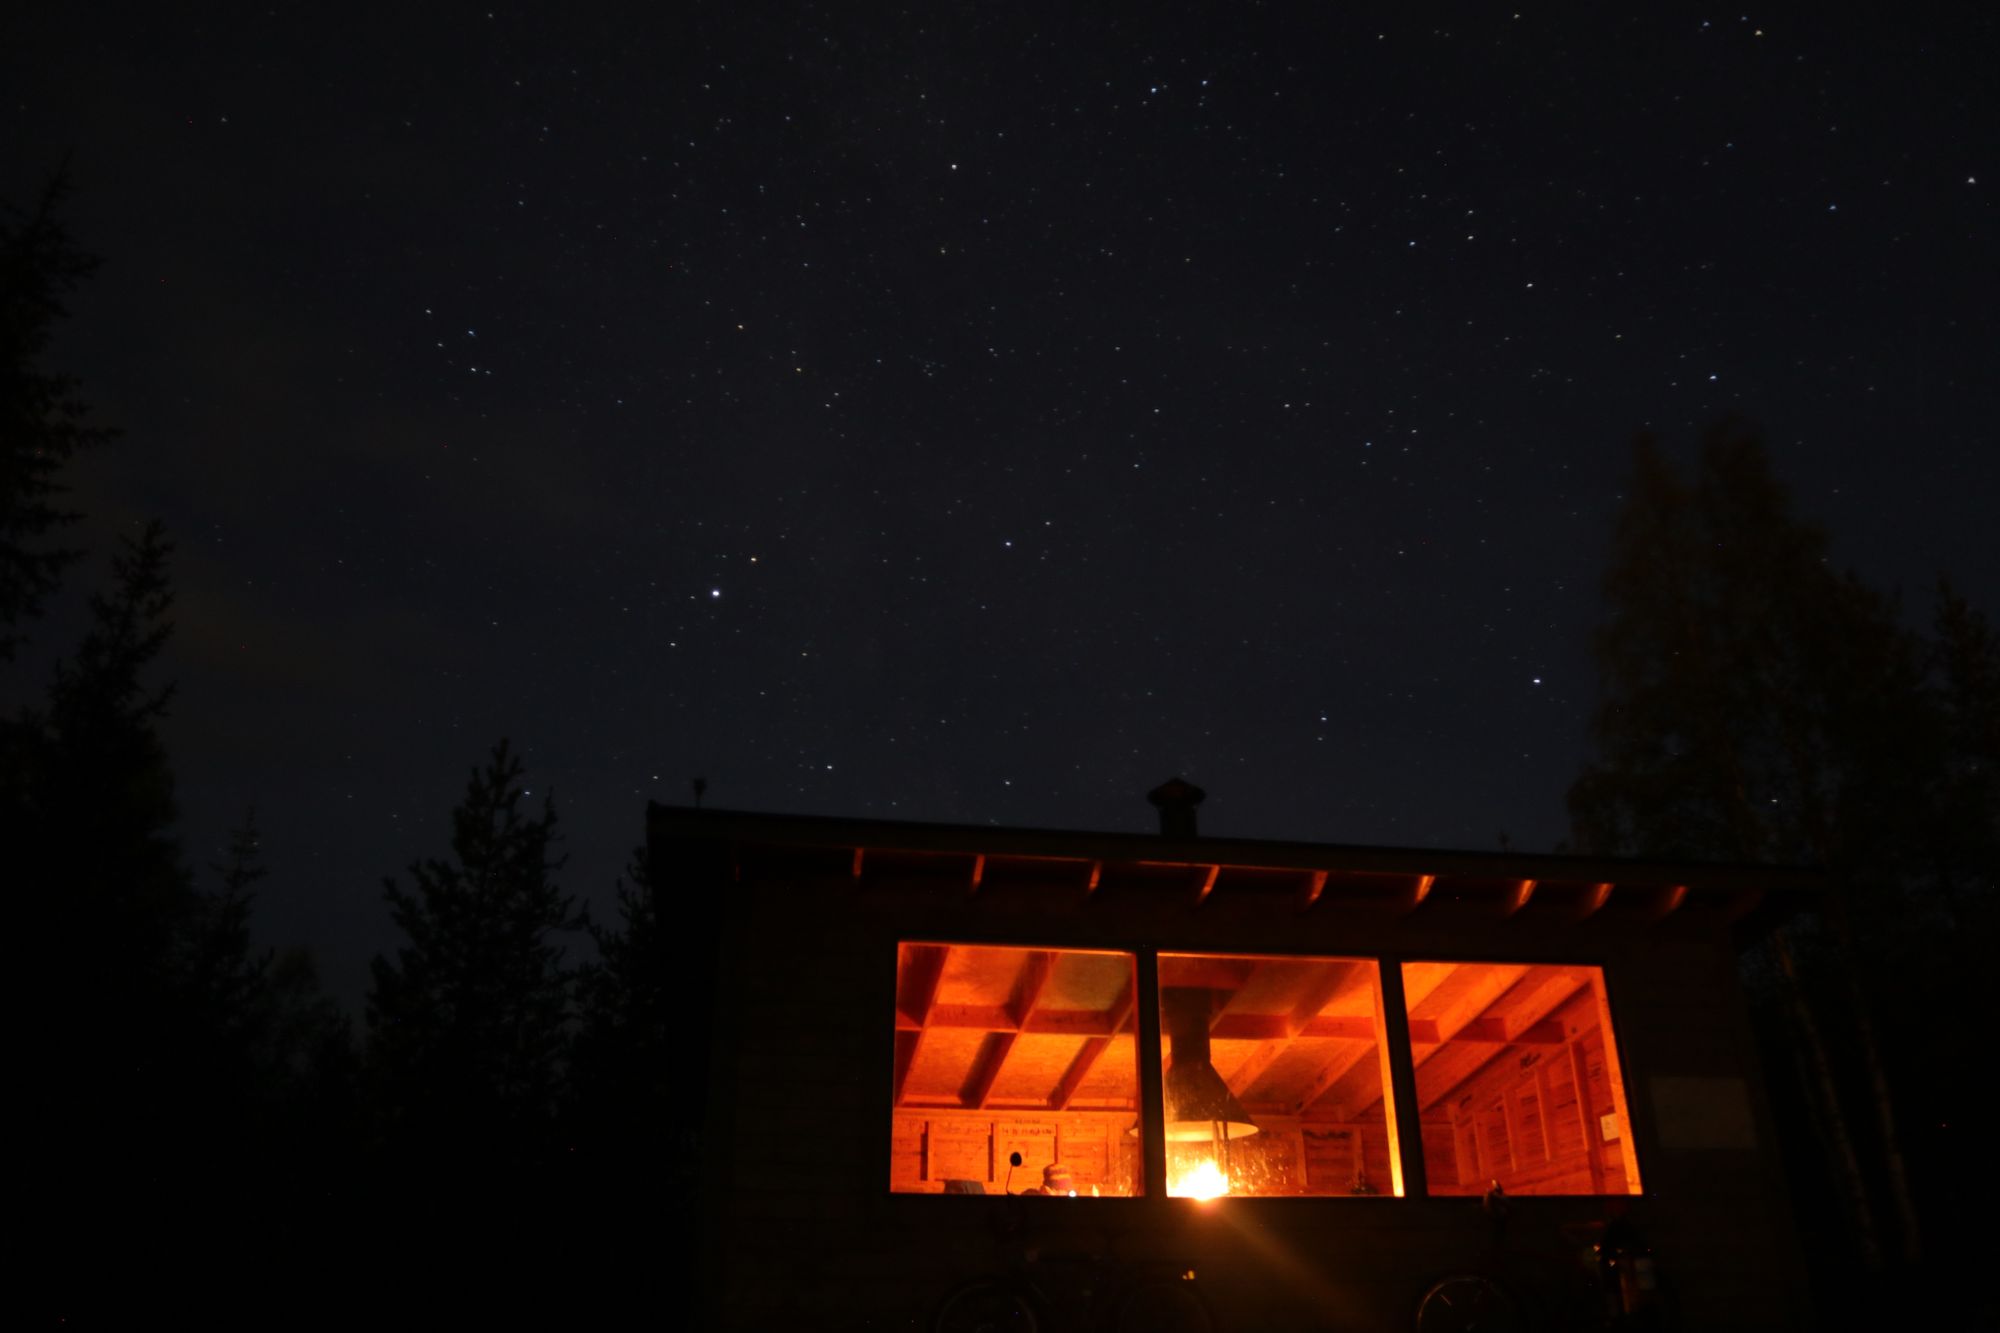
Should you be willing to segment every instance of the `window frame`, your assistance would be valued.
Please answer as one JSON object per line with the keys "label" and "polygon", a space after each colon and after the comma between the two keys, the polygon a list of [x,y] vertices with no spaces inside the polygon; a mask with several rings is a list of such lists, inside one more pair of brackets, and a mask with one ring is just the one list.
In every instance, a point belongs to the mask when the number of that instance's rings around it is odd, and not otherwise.
{"label": "window frame", "polygon": [[[1134,1018],[1139,1088],[1140,1187],[1131,1195],[1105,1196],[1093,1203],[1145,1201],[1199,1207],[1211,1202],[1168,1194],[1163,1070],[1165,1045],[1160,1005],[1160,955],[1313,960],[1335,958],[1364,960],[1376,966],[1381,1038],[1393,1113],[1388,1123],[1395,1188],[1375,1195],[1227,1195],[1239,1206],[1349,1200],[1460,1201],[1477,1207],[1478,1195],[1432,1193],[1427,1179],[1403,966],[1410,963],[1589,967],[1596,971],[1611,1057],[1606,1071],[1624,1120],[1628,1169],[1640,1188],[1625,1194],[1538,1194],[1523,1197],[1570,1201],[1641,1198],[1647,1195],[1640,1127],[1641,1114],[1627,1066],[1632,1056],[1611,967],[1603,956],[1478,954],[1447,950],[1331,952],[1151,942],[1136,945],[1097,939],[1053,943],[1045,936],[994,936],[984,932],[891,934],[886,1008],[895,1013],[898,959],[903,945],[915,944],[1120,954],[1131,955],[1135,964]],[[894,1121],[894,1041],[885,1043],[889,1119]],[[888,1177],[891,1133],[878,1140],[883,1158],[877,1180]],[[931,1194],[891,1191],[891,1198],[925,1198]]]}

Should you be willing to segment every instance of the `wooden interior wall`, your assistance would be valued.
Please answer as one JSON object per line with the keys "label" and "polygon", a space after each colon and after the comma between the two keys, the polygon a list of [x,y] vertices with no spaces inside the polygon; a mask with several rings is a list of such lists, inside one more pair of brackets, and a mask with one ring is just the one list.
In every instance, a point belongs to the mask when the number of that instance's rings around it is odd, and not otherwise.
{"label": "wooden interior wall", "polygon": [[1424,1123],[1423,1140],[1429,1189],[1437,1194],[1480,1194],[1496,1181],[1510,1194],[1621,1194],[1630,1192],[1620,1142],[1625,1133],[1610,1084],[1597,996],[1588,986],[1553,1015],[1566,1033],[1562,1045],[1508,1047],[1436,1108]]}
{"label": "wooden interior wall", "polygon": [[[892,1119],[891,1190],[902,1193],[940,1193],[949,1179],[979,1181],[989,1193],[1007,1187],[1016,1192],[1041,1185],[1043,1167],[1058,1160],[1068,1167],[1077,1193],[1125,1196],[1140,1193],[1141,1144],[1131,1131],[1138,1119],[1128,1112],[1041,1115],[994,1112],[927,1110],[897,1112]],[[1010,1154],[1020,1152],[1023,1162],[1008,1179]]]}
{"label": "wooden interior wall", "polygon": [[[979,1181],[989,1193],[1009,1187],[1016,1192],[1041,1183],[1043,1166],[1058,1159],[1068,1167],[1079,1195],[1125,1196],[1142,1193],[1140,1139],[1129,1132],[1138,1121],[1131,1113],[1014,1114],[999,1112],[917,1110],[893,1115],[890,1190],[900,1193],[941,1193],[950,1179]],[[1229,1164],[1234,1194],[1264,1196],[1342,1195],[1389,1192],[1391,1177],[1387,1126],[1379,1121],[1348,1124],[1306,1121],[1293,1117],[1262,1117],[1259,1134],[1231,1143]],[[1169,1144],[1169,1171],[1185,1163],[1213,1154],[1206,1145]],[[1009,1155],[1018,1150],[1024,1159],[1008,1184]]]}

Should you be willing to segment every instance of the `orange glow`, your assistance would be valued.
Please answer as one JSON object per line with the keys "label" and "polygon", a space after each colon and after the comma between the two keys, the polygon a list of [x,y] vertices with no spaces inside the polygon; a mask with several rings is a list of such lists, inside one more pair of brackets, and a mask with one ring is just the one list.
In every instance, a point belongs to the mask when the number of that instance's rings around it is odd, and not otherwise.
{"label": "orange glow", "polygon": [[1070,1173],[1060,1190],[1087,1198],[1144,1194],[1136,1024],[1137,962],[1131,953],[906,941],[899,943],[892,1035],[890,1190],[897,1193],[990,1194],[1048,1188],[1043,1171],[1059,1163]]}
{"label": "orange glow", "polygon": [[1230,1194],[1230,1181],[1212,1159],[1203,1159],[1189,1170],[1169,1181],[1169,1196],[1189,1198],[1205,1201]]}
{"label": "orange glow", "polygon": [[1402,969],[1428,1193],[1435,1195],[1479,1195],[1496,1183],[1513,1195],[1613,1195],[1641,1193],[1639,1167],[1630,1134],[1624,1080],[1600,967],[1589,965],[1470,962],[1405,962]]}

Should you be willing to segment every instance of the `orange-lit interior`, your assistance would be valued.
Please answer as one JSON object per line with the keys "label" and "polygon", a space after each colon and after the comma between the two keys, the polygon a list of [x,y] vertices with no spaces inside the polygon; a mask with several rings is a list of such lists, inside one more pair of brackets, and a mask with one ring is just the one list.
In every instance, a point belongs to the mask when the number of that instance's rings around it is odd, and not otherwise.
{"label": "orange-lit interior", "polygon": [[1427,1186],[1431,1194],[1481,1194],[1497,1181],[1509,1194],[1635,1194],[1640,1192],[1640,1174],[1632,1144],[1622,1073],[1599,968],[1587,966],[1412,962],[1402,965]]}
{"label": "orange-lit interior", "polygon": [[1127,953],[904,942],[898,957],[890,1185],[893,1192],[1015,1192],[1043,1187],[1045,1167],[1061,1163],[1078,1198],[1143,1194],[1135,1017],[1136,959]]}
{"label": "orange-lit interior", "polygon": [[1232,1129],[1196,1118],[1178,1123],[1170,1095],[1167,1108],[1167,1185],[1174,1197],[1402,1194],[1402,1184],[1382,1033],[1379,967],[1372,959],[1161,954],[1163,1078],[1171,1090],[1176,1050],[1204,1055],[1248,1123]]}

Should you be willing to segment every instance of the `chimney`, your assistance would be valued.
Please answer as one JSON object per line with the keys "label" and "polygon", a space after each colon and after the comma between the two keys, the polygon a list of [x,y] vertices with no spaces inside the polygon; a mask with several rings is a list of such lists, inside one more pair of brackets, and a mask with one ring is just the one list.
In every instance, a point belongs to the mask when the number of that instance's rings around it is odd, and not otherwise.
{"label": "chimney", "polygon": [[1159,811],[1162,837],[1191,839],[1198,836],[1196,809],[1207,793],[1176,775],[1147,794],[1147,798]]}

